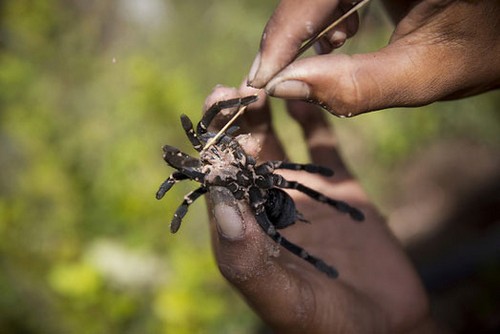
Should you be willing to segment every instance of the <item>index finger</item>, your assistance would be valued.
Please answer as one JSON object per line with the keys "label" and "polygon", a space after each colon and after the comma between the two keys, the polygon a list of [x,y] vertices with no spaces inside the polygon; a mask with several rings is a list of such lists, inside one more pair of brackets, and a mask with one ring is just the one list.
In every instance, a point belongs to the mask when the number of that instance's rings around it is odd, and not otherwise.
{"label": "index finger", "polygon": [[310,1],[282,0],[279,4],[266,26],[263,33],[261,41],[260,50],[253,63],[248,78],[248,84],[253,87],[258,88],[264,87],[267,82],[294,59],[303,42],[318,32],[328,24],[336,14],[340,0],[318,0]]}

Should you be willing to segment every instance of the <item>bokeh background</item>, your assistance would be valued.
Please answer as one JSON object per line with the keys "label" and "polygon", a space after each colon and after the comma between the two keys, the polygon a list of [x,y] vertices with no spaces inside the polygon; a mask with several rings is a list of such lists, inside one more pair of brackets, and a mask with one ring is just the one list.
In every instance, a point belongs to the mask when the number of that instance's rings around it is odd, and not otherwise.
{"label": "bokeh background", "polygon": [[[166,143],[191,151],[178,120],[182,112],[197,120],[204,99],[216,84],[239,86],[255,55],[263,28],[277,1],[93,0],[0,1],[0,333],[265,333],[265,328],[218,273],[210,249],[207,220],[203,200],[194,204],[177,236],[169,235],[168,223],[174,210],[194,184],[180,183],[160,202],[153,198],[158,186],[172,171],[161,160],[161,146]],[[389,218],[390,224],[417,266],[429,290],[436,316],[459,332],[493,332],[500,328],[500,213],[500,94],[493,92],[477,97],[414,109],[395,109],[346,120],[331,119],[343,144],[344,155],[376,203]],[[374,51],[387,43],[391,26],[376,2],[364,11],[360,33],[341,50],[347,53]],[[296,149],[289,155],[298,162],[308,159],[297,127],[284,113],[281,101],[273,101],[279,134]]]}

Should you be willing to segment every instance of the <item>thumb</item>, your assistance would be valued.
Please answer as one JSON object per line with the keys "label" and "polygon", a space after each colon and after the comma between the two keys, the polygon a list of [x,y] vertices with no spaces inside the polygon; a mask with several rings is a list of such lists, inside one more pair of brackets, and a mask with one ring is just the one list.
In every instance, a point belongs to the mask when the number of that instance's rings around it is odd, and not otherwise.
{"label": "thumb", "polygon": [[269,95],[289,99],[301,99],[317,103],[332,113],[341,116],[353,116],[360,113],[392,107],[424,105],[446,97],[459,89],[464,79],[464,62],[449,61],[455,51],[451,48],[440,45],[408,45],[396,42],[376,52],[353,55],[324,55],[302,59],[292,63],[268,83],[266,90]]}
{"label": "thumb", "polygon": [[[214,251],[220,271],[225,278],[238,290],[264,322],[280,332],[286,332],[291,333],[290,328],[295,328],[299,332],[303,332],[314,316],[314,300],[312,288],[309,284],[305,284],[280,263],[280,259],[277,255],[277,246],[260,228],[255,219],[255,214],[245,201],[236,201],[230,192],[224,188],[212,187],[207,200],[212,222],[211,228]],[[323,281],[330,279],[320,276]]]}

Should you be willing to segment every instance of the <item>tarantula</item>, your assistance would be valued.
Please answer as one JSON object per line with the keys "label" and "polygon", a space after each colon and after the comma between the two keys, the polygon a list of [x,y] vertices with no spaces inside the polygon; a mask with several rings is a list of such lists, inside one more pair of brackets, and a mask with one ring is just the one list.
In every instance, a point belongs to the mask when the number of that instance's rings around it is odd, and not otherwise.
{"label": "tarantula", "polygon": [[325,176],[332,176],[334,172],[327,168],[312,164],[302,164],[280,161],[268,161],[257,165],[255,158],[245,153],[237,139],[232,137],[237,127],[230,128],[211,146],[204,151],[203,146],[216,135],[206,130],[216,115],[223,109],[245,106],[256,101],[258,96],[248,96],[218,102],[211,106],[204,115],[194,131],[192,121],[185,114],[181,115],[181,123],[191,144],[201,154],[199,159],[182,152],[177,148],[167,145],[163,147],[163,158],[166,163],[177,170],[162,183],[156,195],[156,199],[161,199],[176,182],[189,179],[199,182],[201,186],[185,196],[183,201],[174,214],[170,227],[172,233],[176,233],[191,204],[215,186],[227,188],[237,200],[246,199],[255,213],[256,221],[267,235],[284,248],[308,262],[320,271],[334,278],[338,276],[337,270],[320,259],[308,253],[302,248],[285,239],[277,230],[292,225],[298,220],[307,222],[297,210],[293,199],[282,189],[294,189],[303,193],[317,201],[330,205],[340,211],[348,214],[355,220],[360,221],[364,219],[362,212],[344,202],[330,198],[306,186],[294,181],[289,181],[273,172],[278,169],[300,170]]}

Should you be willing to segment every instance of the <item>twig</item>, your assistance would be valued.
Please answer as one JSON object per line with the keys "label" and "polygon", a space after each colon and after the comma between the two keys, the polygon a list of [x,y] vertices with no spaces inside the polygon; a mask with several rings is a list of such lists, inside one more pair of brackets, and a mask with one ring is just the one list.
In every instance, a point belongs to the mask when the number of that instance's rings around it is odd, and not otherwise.
{"label": "twig", "polygon": [[248,106],[242,106],[238,111],[225,125],[214,137],[209,140],[203,149],[204,150],[208,149],[211,145],[213,145],[228,128],[235,122],[237,118],[243,114],[247,107]]}
{"label": "twig", "polygon": [[316,42],[339,24],[356,11],[365,5],[371,0],[362,0],[336,20],[327,27],[318,33],[301,46],[293,60],[295,60],[298,58],[306,51]]}

